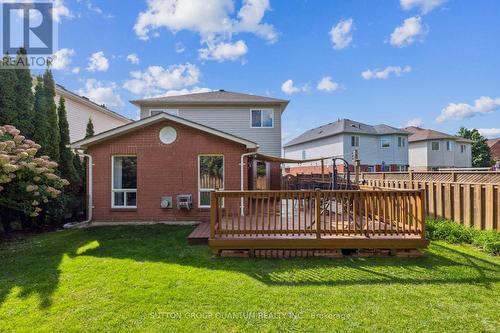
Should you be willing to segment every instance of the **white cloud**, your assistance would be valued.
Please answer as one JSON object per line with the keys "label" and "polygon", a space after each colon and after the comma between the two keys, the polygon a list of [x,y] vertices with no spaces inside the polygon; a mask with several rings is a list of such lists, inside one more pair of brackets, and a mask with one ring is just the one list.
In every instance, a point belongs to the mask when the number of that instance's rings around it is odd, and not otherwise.
{"label": "white cloud", "polygon": [[380,70],[381,69],[367,70],[362,72],[361,75],[365,80],[374,79],[385,79],[389,78],[392,74],[396,76],[400,76],[404,73],[406,73],[411,72],[412,68],[409,66],[402,67],[398,66],[389,66],[384,69]]}
{"label": "white cloud", "polygon": [[305,92],[309,90],[309,88],[307,84],[301,87],[298,87],[294,86],[294,84],[293,80],[289,79],[282,84],[281,89],[284,93],[292,95],[290,94],[292,94],[300,92]]}
{"label": "white cloud", "polygon": [[422,118],[418,117],[417,117],[410,120],[406,123],[405,127],[411,127],[409,126],[419,127],[423,126],[423,122]]}
{"label": "white cloud", "polygon": [[139,56],[135,53],[131,53],[133,54],[129,54],[126,59],[131,63],[136,65],[140,63],[140,61]]}
{"label": "white cloud", "polygon": [[150,33],[163,27],[175,32],[183,30],[189,30],[200,34],[203,40],[210,40],[216,37],[225,37],[230,38],[232,34],[243,32],[253,33],[271,42],[276,41],[278,35],[272,25],[262,22],[265,12],[270,10],[269,0],[243,0],[243,5],[234,18],[235,6],[233,0],[206,0],[202,1],[180,0],[147,0],[148,6],[147,10],[140,13],[133,29],[140,39],[148,39]]}
{"label": "white cloud", "polygon": [[182,89],[186,87],[196,85],[201,77],[201,73],[197,66],[189,63],[184,64],[172,65],[167,68],[163,68],[162,66],[150,66],[144,72],[138,71],[134,71],[130,73],[132,78],[124,83],[123,87],[134,94],[148,96],[154,96],[164,94],[169,90]]}
{"label": "white cloud", "polygon": [[119,94],[115,94],[117,87],[116,83],[112,82],[105,83],[98,81],[94,79],[87,79],[85,83],[85,88],[78,90],[79,94],[87,97],[91,100],[98,104],[103,104],[109,107],[120,108],[124,106],[124,103],[121,98]]}
{"label": "white cloud", "polygon": [[178,53],[183,53],[185,51],[185,47],[181,42],[177,42],[175,45],[175,52]]}
{"label": "white cloud", "polygon": [[55,52],[53,56],[53,60],[51,68],[55,70],[67,70],[72,61],[72,57],[75,55],[75,51],[73,49],[63,48]]}
{"label": "white cloud", "polygon": [[482,136],[492,139],[490,138],[495,138],[500,137],[500,128],[479,128],[478,130],[481,135],[484,135]]}
{"label": "white cloud", "polygon": [[403,10],[410,10],[414,8],[418,8],[421,12],[422,14],[426,14],[430,12],[436,8],[440,6],[446,2],[446,0],[400,0],[400,4]]}
{"label": "white cloud", "polygon": [[459,119],[471,118],[479,115],[483,115],[492,112],[496,109],[500,107],[500,98],[492,99],[494,98],[482,96],[474,101],[474,105],[463,103],[450,103],[447,107],[442,110],[440,115],[436,119],[437,123],[442,123],[449,120],[454,119]]}
{"label": "white cloud", "polygon": [[85,5],[88,10],[96,13],[103,17],[107,18],[111,18],[115,17],[113,15],[104,13],[104,11],[99,7],[92,3],[92,1],[88,0],[77,0],[77,2],[82,3]]}
{"label": "white cloud", "polygon": [[234,43],[223,43],[225,42],[217,43],[213,43],[209,42],[207,45],[207,48],[203,48],[198,50],[200,58],[204,60],[216,60],[220,62],[227,60],[235,60],[242,56],[246,54],[248,50],[247,46],[245,42],[241,40]]}
{"label": "white cloud", "polygon": [[56,22],[60,21],[62,17],[73,18],[74,16],[68,7],[65,6],[64,1],[65,0],[54,0],[53,3],[52,14],[53,18]]}
{"label": "white cloud", "polygon": [[332,81],[332,78],[329,76],[325,76],[327,77],[323,77],[318,83],[316,88],[320,91],[330,92],[338,90],[340,87],[338,83]]}
{"label": "white cloud", "polygon": [[420,37],[421,38],[427,33],[427,29],[423,25],[419,16],[416,16],[405,19],[402,25],[395,28],[393,32],[390,37],[390,44],[394,46],[403,47],[410,45],[415,42],[416,39]]}
{"label": "white cloud", "polygon": [[75,67],[70,71],[74,74],[79,74],[80,70],[80,67]]}
{"label": "white cloud", "polygon": [[107,58],[104,56],[104,52],[102,51],[98,51],[100,52],[93,53],[89,59],[89,61],[87,69],[88,70],[92,72],[99,71],[107,71],[109,67],[109,63]]}
{"label": "white cloud", "polygon": [[349,46],[352,41],[352,33],[354,29],[353,19],[351,18],[347,20],[342,20],[336,25],[332,27],[329,33],[330,34],[334,49],[343,49]]}

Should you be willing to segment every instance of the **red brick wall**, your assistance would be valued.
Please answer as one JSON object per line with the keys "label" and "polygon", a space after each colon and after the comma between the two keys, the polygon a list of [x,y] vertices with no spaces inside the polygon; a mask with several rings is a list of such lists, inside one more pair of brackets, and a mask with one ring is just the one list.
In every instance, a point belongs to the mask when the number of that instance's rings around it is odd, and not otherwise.
{"label": "red brick wall", "polygon": [[[247,151],[246,146],[182,125],[164,120],[163,121],[90,147],[87,152],[93,157],[93,172],[93,221],[157,221],[196,220],[208,221],[210,209],[198,209],[198,154],[224,154],[224,181],[226,190],[240,190],[240,156]],[[137,155],[137,210],[111,209],[111,163],[112,155]],[[176,204],[176,198],[177,194],[193,194],[193,209],[189,211],[173,209],[160,209],[161,196],[172,196],[174,208]],[[177,140],[168,146],[159,141],[159,131],[166,126],[173,126],[177,132]],[[244,182],[247,185],[247,177],[245,173]]]}

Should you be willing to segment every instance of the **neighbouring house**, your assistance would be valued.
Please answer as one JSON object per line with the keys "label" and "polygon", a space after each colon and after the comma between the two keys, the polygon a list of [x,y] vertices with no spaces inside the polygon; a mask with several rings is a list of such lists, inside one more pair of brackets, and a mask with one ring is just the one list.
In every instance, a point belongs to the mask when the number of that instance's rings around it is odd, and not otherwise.
{"label": "neighbouring house", "polygon": [[497,139],[493,139],[487,140],[487,143],[489,147],[491,155],[492,161],[500,161],[500,138],[495,138]]}
{"label": "neighbouring house", "polygon": [[281,114],[289,101],[243,94],[219,91],[213,92],[133,101],[141,110],[142,119],[73,143],[71,148],[83,150],[92,158],[92,180],[89,185],[93,204],[93,221],[209,221],[211,192],[217,189],[230,190],[255,189],[256,183],[254,176],[261,172],[268,175],[270,188],[280,189],[281,171],[279,162],[264,162],[264,168],[251,156],[244,155],[259,152],[271,159],[281,150]]}
{"label": "neighbouring house", "polygon": [[[217,91],[135,100],[130,102],[140,108],[140,118],[143,119],[161,113],[168,113],[257,143],[259,147],[259,153],[275,157],[281,157],[281,117],[289,102],[285,100],[248,94],[219,90]],[[281,166],[279,162],[262,161],[251,159],[253,174],[249,175],[252,188],[261,190],[274,189],[279,189],[281,184]]]}
{"label": "neighbouring house", "polygon": [[96,104],[86,97],[77,95],[58,84],[56,84],[56,95],[55,100],[57,105],[61,96],[65,97],[65,101],[70,134],[70,142],[72,142],[83,139],[86,133],[86,127],[90,117],[91,118],[94,126],[95,135],[111,129],[131,122],[131,120],[109,109],[104,105]]}
{"label": "neighbouring house", "polygon": [[[374,126],[347,119],[343,119],[309,130],[300,135],[284,145],[284,157],[289,159],[302,160],[333,156],[340,157],[351,163],[354,150],[358,151],[362,172],[389,171],[403,171],[407,169],[408,163],[408,148],[407,141],[409,133],[403,130],[383,124]],[[317,173],[321,171],[320,162],[311,162],[298,165],[287,165],[284,170],[286,174],[309,173]],[[327,169],[331,172],[331,159]],[[344,171],[341,164],[339,171]]]}
{"label": "neighbouring house", "polygon": [[471,147],[472,141],[464,138],[429,129],[425,129],[413,126],[404,128],[407,131],[412,133],[408,140],[409,142],[409,159],[410,169],[415,171],[436,170],[442,168],[468,168],[472,167],[472,154]]}

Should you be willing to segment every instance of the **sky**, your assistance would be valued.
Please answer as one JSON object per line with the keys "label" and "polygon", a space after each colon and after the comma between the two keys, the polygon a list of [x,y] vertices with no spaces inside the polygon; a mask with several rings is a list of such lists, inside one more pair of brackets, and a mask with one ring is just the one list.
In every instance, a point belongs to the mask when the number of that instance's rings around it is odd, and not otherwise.
{"label": "sky", "polygon": [[347,118],[370,124],[384,123],[396,127],[415,125],[455,134],[460,127],[477,128],[487,137],[500,137],[500,1],[494,0],[351,0],[202,0],[55,0],[55,18],[58,22],[58,50],[53,68],[58,83],[132,119],[138,119],[138,109],[128,102],[133,99],[221,89],[287,99],[291,101],[283,116],[282,134],[284,143],[306,130],[343,118]]}

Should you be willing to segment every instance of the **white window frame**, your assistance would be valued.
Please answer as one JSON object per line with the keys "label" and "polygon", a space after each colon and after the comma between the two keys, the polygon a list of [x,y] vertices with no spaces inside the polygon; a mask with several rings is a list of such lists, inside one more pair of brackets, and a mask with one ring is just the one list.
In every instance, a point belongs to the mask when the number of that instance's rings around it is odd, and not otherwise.
{"label": "white window frame", "polygon": [[152,116],[152,113],[155,112],[162,112],[176,116],[179,116],[179,109],[165,109],[159,108],[157,109],[149,109],[149,115]]}
{"label": "white window frame", "polygon": [[407,166],[405,165],[398,165],[398,172],[406,172],[407,170]]}
{"label": "white window frame", "polygon": [[[392,142],[391,137],[387,136],[384,136],[380,138],[380,147],[383,149],[387,149],[391,148],[391,146]],[[389,142],[389,146],[385,147],[384,147],[383,143],[384,139],[388,140]]]}
{"label": "white window frame", "polygon": [[466,152],[466,145],[465,144],[461,144],[461,154],[465,154]]}
{"label": "white window frame", "polygon": [[[135,189],[115,189],[114,186],[114,163],[115,157],[135,157],[137,161],[137,155],[112,155],[111,158],[111,208],[114,209],[136,209],[137,207],[137,200],[138,202],[137,193],[137,188]],[[114,201],[115,199],[114,193],[124,193],[124,204],[128,203],[127,202],[127,197],[128,193],[136,193],[136,205],[134,206],[129,206],[125,205],[121,206],[116,206]],[[136,178],[138,175],[138,170],[136,165]]]}
{"label": "white window frame", "polygon": [[[201,189],[200,186],[200,161],[202,156],[222,156],[223,160],[223,177],[222,186],[224,187],[217,189],[220,190],[224,190],[225,186],[225,159],[224,154],[199,154],[198,157],[198,171],[197,175],[198,181],[198,207],[201,208],[211,208],[211,205],[201,205],[201,192],[209,192],[209,193],[216,190],[215,188],[211,189]],[[222,201],[222,206],[223,208],[224,204]]]}
{"label": "white window frame", "polygon": [[[270,129],[274,128],[275,121],[274,114],[274,109],[250,109],[250,127],[253,128],[257,128]],[[265,111],[269,111],[271,114],[272,126],[268,127],[263,126],[262,117],[262,112],[264,112]],[[261,126],[253,126],[253,120],[252,115],[254,111],[260,111],[261,115]]]}
{"label": "white window frame", "polygon": [[401,136],[399,136],[398,139],[398,147],[405,147],[405,138]]}
{"label": "white window frame", "polygon": [[[351,147],[359,147],[360,141],[360,137],[356,135],[351,135]],[[355,145],[353,145],[353,138],[354,140]]]}
{"label": "white window frame", "polygon": [[[440,148],[440,141],[431,141],[431,151],[438,151],[442,150]],[[438,149],[433,149],[433,143],[437,143],[438,145]]]}
{"label": "white window frame", "polygon": [[376,166],[374,165],[368,165],[367,168],[367,172],[376,172]]}
{"label": "white window frame", "polygon": [[448,140],[446,142],[446,150],[449,151],[453,151],[453,142]]}

